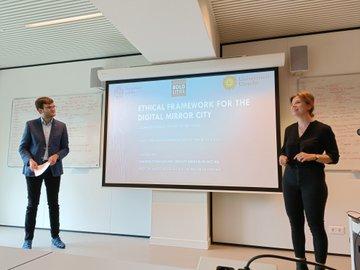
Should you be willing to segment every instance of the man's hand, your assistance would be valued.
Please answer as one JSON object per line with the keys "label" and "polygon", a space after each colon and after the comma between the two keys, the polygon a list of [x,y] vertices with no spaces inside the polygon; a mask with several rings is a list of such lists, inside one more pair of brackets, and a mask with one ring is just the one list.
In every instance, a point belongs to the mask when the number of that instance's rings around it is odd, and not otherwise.
{"label": "man's hand", "polygon": [[54,165],[57,161],[59,157],[59,155],[57,154],[55,154],[51,156],[48,158],[49,163],[50,161],[50,166]]}
{"label": "man's hand", "polygon": [[38,164],[32,159],[29,160],[30,170],[33,171],[38,168]]}
{"label": "man's hand", "polygon": [[301,152],[297,154],[294,158],[294,159],[300,161],[298,162],[312,161],[316,160],[316,155],[314,154],[310,154],[303,152]]}
{"label": "man's hand", "polygon": [[286,166],[288,161],[288,160],[287,156],[283,155],[280,155],[279,158],[279,164],[282,166]]}

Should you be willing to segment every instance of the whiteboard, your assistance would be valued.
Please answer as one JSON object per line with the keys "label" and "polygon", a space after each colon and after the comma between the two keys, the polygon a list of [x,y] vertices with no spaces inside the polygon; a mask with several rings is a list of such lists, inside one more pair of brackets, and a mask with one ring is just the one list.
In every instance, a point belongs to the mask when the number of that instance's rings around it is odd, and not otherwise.
{"label": "whiteboard", "polygon": [[360,126],[360,73],[358,74],[352,74],[310,77],[299,78],[298,83],[298,89],[306,89],[313,93],[315,97],[315,117],[320,121],[331,126],[335,134],[339,149],[340,155],[340,159],[338,164],[329,166],[328,169],[345,170],[360,170],[360,136],[356,134]]}
{"label": "whiteboard", "polygon": [[[56,119],[65,123],[67,127],[69,138],[69,145],[70,151],[68,155],[64,158],[63,163],[65,167],[100,167],[100,149],[101,131],[102,93],[91,94],[56,96],[52,96],[56,105],[57,109]],[[34,106],[36,98],[29,98],[13,99],[12,106],[11,124],[8,157],[8,167],[16,167],[24,165],[17,150],[27,121],[41,117]]]}

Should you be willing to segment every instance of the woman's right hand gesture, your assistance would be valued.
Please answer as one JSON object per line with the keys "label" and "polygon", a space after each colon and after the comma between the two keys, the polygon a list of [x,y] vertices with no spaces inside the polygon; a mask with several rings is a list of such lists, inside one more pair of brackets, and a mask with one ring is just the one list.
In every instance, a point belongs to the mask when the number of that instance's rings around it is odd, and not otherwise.
{"label": "woman's right hand gesture", "polygon": [[288,162],[288,157],[284,155],[280,155],[279,158],[279,164],[282,166],[286,166]]}

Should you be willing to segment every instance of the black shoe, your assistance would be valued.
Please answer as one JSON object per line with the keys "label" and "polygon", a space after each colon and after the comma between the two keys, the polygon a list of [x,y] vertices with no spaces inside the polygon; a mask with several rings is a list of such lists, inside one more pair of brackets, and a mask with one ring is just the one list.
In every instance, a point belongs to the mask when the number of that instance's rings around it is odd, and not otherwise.
{"label": "black shoe", "polygon": [[325,268],[321,266],[316,265],[315,268],[315,270],[325,270]]}
{"label": "black shoe", "polygon": [[296,270],[309,270],[306,263],[302,262],[296,262]]}

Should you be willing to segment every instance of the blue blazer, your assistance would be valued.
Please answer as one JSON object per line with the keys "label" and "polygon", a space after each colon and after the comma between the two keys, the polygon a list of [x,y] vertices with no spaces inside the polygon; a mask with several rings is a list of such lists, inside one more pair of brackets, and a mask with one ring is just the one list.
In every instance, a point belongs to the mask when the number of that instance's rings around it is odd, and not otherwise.
{"label": "blue blazer", "polygon": [[[42,164],[43,160],[42,159],[45,153],[46,143],[42,125],[41,118],[39,118],[27,122],[25,128],[24,133],[21,140],[19,148],[19,152],[24,164],[23,169],[23,173],[25,176],[34,177],[34,172],[30,171],[29,162],[30,158],[34,159],[38,164]],[[52,166],[50,166],[53,176],[57,177],[63,174],[63,170],[62,159],[69,153],[68,140],[68,136],[67,129],[65,123],[61,122],[57,120],[53,119],[52,124],[49,140],[48,151],[49,157],[54,154],[58,154],[59,158],[57,162]]]}

